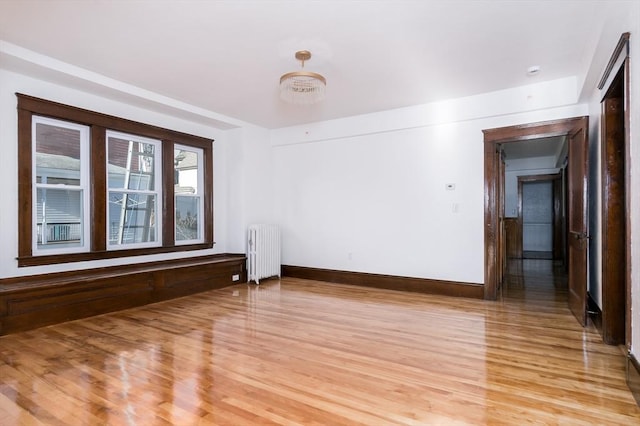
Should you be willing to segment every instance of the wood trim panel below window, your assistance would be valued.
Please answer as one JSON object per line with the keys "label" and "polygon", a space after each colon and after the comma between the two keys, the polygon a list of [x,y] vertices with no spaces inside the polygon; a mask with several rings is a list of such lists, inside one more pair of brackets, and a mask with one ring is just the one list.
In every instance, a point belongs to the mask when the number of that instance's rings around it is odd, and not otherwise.
{"label": "wood trim panel below window", "polygon": [[238,254],[221,254],[188,258],[67,272],[0,279],[0,335],[22,331],[66,321],[115,311],[232,285],[246,281],[246,256]]}

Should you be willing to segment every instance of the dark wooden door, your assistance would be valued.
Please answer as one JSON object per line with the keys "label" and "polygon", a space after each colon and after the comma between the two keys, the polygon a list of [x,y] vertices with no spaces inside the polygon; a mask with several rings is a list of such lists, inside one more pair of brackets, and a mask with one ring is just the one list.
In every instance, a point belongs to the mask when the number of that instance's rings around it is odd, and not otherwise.
{"label": "dark wooden door", "polygon": [[587,129],[586,125],[576,129],[568,135],[569,152],[568,171],[568,187],[569,195],[568,199],[569,275],[568,281],[569,295],[569,308],[581,325],[586,326],[587,297],[588,239],[587,194],[588,153]]}

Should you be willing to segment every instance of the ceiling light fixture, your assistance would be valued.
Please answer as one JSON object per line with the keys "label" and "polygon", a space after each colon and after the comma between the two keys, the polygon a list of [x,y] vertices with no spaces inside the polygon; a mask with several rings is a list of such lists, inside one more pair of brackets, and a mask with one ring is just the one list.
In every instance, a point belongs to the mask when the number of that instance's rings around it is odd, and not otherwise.
{"label": "ceiling light fixture", "polygon": [[[280,81],[280,98],[287,102],[295,104],[312,104],[323,100],[325,96],[326,84],[326,79],[321,75],[317,73],[302,70],[287,73],[281,76]],[[301,62],[304,69],[304,62],[311,58],[311,52],[305,50],[295,52],[295,58]]]}

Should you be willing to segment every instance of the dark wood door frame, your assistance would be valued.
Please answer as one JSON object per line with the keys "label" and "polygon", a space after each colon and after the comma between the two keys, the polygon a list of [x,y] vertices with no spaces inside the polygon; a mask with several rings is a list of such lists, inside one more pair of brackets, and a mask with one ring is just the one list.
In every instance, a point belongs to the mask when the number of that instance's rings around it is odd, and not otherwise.
{"label": "dark wood door frame", "polygon": [[629,173],[630,155],[630,140],[629,55],[629,33],[623,33],[616,47],[598,87],[604,94],[602,101],[601,132],[602,218],[602,307],[602,337],[605,342],[611,344],[626,344],[628,351],[631,346],[631,290],[630,277],[631,259],[629,211],[630,201],[630,177]]}
{"label": "dark wood door frame", "polygon": [[497,298],[499,271],[498,251],[499,223],[499,169],[496,158],[496,153],[499,149],[500,144],[558,136],[566,136],[588,126],[588,117],[576,117],[572,118],[483,130],[484,136],[484,188],[485,268],[484,291],[485,299],[493,300]]}
{"label": "dark wood door frame", "polygon": [[[561,184],[557,186],[557,182],[562,182],[562,173],[554,174],[532,175],[526,175],[518,176],[518,215],[517,219],[518,225],[518,232],[523,235],[523,184],[526,183],[548,181],[552,181],[552,193],[553,229],[552,237],[553,245],[552,250],[554,259],[561,259],[561,253],[558,248],[562,241],[562,195],[558,192],[558,188],[561,188]],[[523,236],[518,241],[523,245]],[[524,253],[522,245],[519,252]]]}
{"label": "dark wood door frame", "polygon": [[499,224],[498,235],[498,269],[499,273],[498,280],[498,288],[502,285],[506,271],[506,249],[505,226],[505,213],[504,209],[505,201],[505,191],[504,187],[505,183],[505,157],[503,151],[497,153],[499,186],[498,193],[498,218]]}

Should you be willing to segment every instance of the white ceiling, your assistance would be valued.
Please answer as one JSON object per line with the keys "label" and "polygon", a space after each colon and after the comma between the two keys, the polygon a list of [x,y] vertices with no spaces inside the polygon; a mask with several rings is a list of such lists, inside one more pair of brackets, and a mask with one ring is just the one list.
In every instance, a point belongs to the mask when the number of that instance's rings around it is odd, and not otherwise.
{"label": "white ceiling", "polygon": [[[224,116],[270,128],[343,117],[488,92],[581,74],[588,65],[586,43],[598,25],[599,11],[607,1],[445,0],[314,1],[304,0],[167,1],[147,0],[113,1],[0,0],[0,40]],[[313,57],[304,68],[324,74],[327,80],[327,98],[322,103],[304,107],[285,104],[278,97],[279,75],[300,68],[293,52],[303,49],[312,50]],[[543,70],[535,77],[526,76],[527,67],[538,64]]]}

